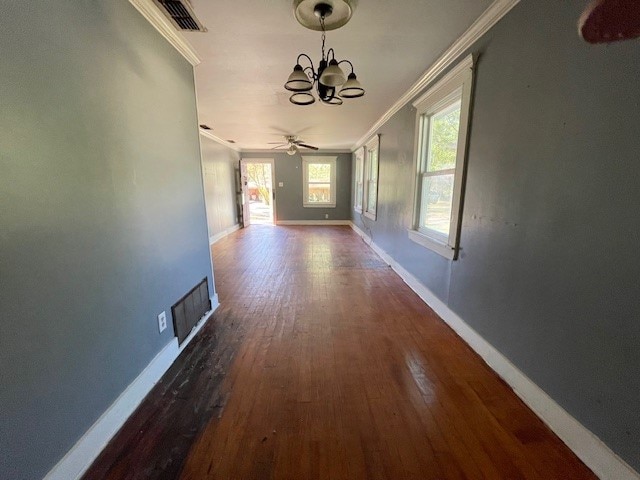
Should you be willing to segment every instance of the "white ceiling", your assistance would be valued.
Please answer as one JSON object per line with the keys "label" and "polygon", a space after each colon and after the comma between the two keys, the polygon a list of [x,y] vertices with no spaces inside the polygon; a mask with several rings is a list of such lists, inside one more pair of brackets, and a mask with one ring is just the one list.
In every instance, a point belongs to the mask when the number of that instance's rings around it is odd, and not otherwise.
{"label": "white ceiling", "polygon": [[196,77],[200,122],[211,126],[213,134],[222,139],[233,140],[244,150],[270,148],[269,142],[279,141],[283,134],[297,134],[305,141],[325,149],[349,149],[456,39],[475,21],[490,4],[492,0],[360,0],[351,21],[340,29],[327,32],[327,46],[335,49],[337,59],[351,59],[359,79],[366,91],[365,96],[358,99],[347,99],[342,106],[327,106],[317,102],[310,106],[295,106],[289,102],[289,93],[283,87],[299,53],[307,53],[318,64],[321,44],[320,33],[303,28],[293,16],[293,0],[191,0],[198,17],[209,30],[205,33],[185,33],[186,38],[195,48],[203,62],[196,67]]}

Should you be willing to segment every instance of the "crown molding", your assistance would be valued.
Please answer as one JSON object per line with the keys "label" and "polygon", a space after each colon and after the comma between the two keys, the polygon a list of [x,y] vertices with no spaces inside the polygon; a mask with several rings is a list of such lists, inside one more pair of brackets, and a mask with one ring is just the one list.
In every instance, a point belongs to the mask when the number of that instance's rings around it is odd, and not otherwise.
{"label": "crown molding", "polygon": [[128,0],[149,22],[191,65],[195,66],[201,63],[201,60],[194,48],[174,26],[171,22],[158,8],[152,0]]}
{"label": "crown molding", "polygon": [[214,141],[235,151],[240,153],[241,149],[237,145],[229,142],[218,137],[209,131],[199,128],[200,135]]}
{"label": "crown molding", "polygon": [[353,146],[352,153],[363,145],[396,113],[406,105],[428,85],[448,68],[479,39],[488,31],[514,7],[518,4],[520,0],[495,0],[483,13],[418,79]]}
{"label": "crown molding", "polygon": [[459,62],[441,78],[436,82],[430,86],[428,90],[415,100],[413,101],[412,106],[416,108],[431,97],[442,88],[450,82],[454,81],[463,82],[459,78],[466,74],[469,75],[474,66],[474,60],[473,55],[469,55]]}

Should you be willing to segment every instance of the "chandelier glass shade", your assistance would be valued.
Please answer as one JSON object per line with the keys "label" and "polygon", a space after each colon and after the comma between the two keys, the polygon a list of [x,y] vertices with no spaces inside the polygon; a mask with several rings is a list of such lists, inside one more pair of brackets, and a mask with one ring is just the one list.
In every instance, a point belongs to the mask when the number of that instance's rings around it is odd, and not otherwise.
{"label": "chandelier glass shade", "polygon": [[[337,61],[332,47],[325,53],[326,32],[325,27],[325,17],[331,14],[332,8],[329,4],[320,3],[315,6],[315,13],[319,20],[322,33],[322,56],[317,69],[308,55],[303,53],[299,54],[293,70],[284,86],[288,90],[294,93],[290,97],[290,101],[297,105],[309,105],[314,103],[316,99],[312,92],[314,89],[317,96],[321,102],[330,105],[341,105],[344,99],[358,98],[364,95],[365,91],[356,76],[352,63],[348,60]],[[351,71],[347,77],[340,66],[347,63]],[[301,66],[304,60],[307,66]]]}

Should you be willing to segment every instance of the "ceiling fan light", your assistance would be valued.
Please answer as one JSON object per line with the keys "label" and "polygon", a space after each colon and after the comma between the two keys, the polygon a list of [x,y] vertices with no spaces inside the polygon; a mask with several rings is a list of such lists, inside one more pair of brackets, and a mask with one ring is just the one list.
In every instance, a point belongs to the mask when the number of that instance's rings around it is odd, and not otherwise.
{"label": "ceiling fan light", "polygon": [[360,83],[357,79],[355,73],[350,73],[346,82],[339,91],[339,95],[344,98],[357,98],[363,96],[365,92]]}
{"label": "ceiling fan light", "polygon": [[285,89],[296,92],[303,92],[308,91],[312,89],[312,83],[308,77],[305,73],[301,65],[297,64],[285,84]]}
{"label": "ceiling fan light", "polygon": [[322,73],[319,79],[320,83],[327,86],[334,87],[339,86],[345,83],[346,79],[345,74],[339,66],[338,62],[334,59],[330,61],[328,66]]}
{"label": "ceiling fan light", "polygon": [[296,154],[297,152],[297,147],[294,145],[290,145],[286,152],[289,156],[292,156]]}
{"label": "ceiling fan light", "polygon": [[312,94],[304,92],[298,92],[293,94],[290,98],[290,102],[296,105],[310,105],[315,102],[315,98]]}

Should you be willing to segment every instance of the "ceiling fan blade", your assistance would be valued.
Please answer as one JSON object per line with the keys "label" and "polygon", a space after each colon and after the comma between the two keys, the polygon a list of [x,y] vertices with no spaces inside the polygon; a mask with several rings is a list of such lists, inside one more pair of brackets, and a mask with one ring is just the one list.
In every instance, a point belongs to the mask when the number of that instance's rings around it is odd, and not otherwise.
{"label": "ceiling fan blade", "polygon": [[280,145],[284,144],[280,141],[281,142],[269,142],[266,144],[276,145]]}
{"label": "ceiling fan blade", "polygon": [[297,143],[298,146],[309,149],[315,150],[319,150],[319,148],[315,146],[310,145],[302,143]]}
{"label": "ceiling fan blade", "polygon": [[271,148],[272,150],[274,149],[283,148],[281,147],[286,147],[289,145],[287,144],[281,144]]}

